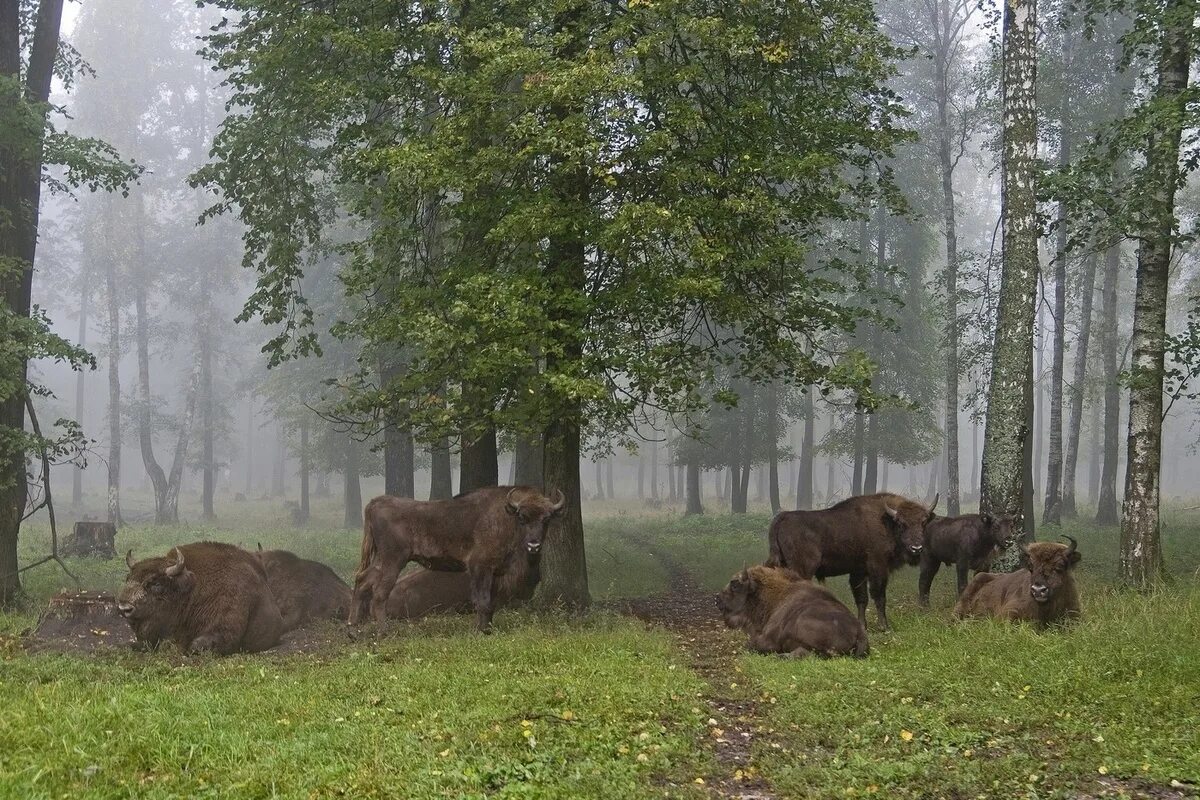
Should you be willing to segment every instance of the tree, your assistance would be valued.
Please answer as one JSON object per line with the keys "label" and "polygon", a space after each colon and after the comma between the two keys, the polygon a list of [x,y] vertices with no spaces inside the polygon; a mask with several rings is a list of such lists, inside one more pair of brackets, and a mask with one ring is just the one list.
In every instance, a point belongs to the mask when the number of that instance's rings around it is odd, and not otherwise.
{"label": "tree", "polygon": [[1107,378],[1104,389],[1103,438],[1103,457],[1097,506],[1096,523],[1103,525],[1115,525],[1119,522],[1117,494],[1117,477],[1119,458],[1120,382],[1113,377],[1118,375],[1118,286],[1121,258],[1121,244],[1113,244],[1106,249],[1102,293],[1102,309],[1101,350],[1103,371]]}
{"label": "tree", "polygon": [[1026,389],[1032,367],[1034,316],[1039,271],[1036,196],[1038,174],[1036,98],[1036,0],[1005,0],[1003,22],[1002,88],[1003,94],[1002,165],[1003,262],[997,324],[995,333],[981,476],[981,510],[1012,514],[1023,519],[1026,448],[1030,436],[1029,411],[1031,400]]}
{"label": "tree", "polygon": [[68,136],[54,127],[53,120],[62,111],[49,103],[52,80],[57,77],[69,88],[80,65],[73,51],[60,49],[59,37],[63,0],[3,0],[0,4],[0,343],[0,471],[0,606],[10,603],[20,590],[16,547],[28,498],[27,453],[40,451],[42,441],[25,433],[25,414],[30,392],[27,369],[31,360],[43,357],[59,358],[79,367],[92,363],[89,356],[49,331],[49,319],[31,305],[42,184],[49,177],[44,166],[66,164],[66,178],[52,181],[53,189],[87,184],[92,190],[117,188],[132,178],[136,172],[117,158],[115,151],[99,141]]}

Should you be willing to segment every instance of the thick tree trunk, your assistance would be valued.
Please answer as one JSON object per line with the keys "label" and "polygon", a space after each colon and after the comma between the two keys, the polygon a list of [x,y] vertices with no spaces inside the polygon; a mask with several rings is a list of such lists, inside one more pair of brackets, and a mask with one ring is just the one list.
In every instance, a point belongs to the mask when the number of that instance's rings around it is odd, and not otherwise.
{"label": "thick tree trunk", "polygon": [[863,495],[863,471],[865,426],[864,413],[860,410],[856,410],[854,420],[854,443],[852,485],[851,491],[853,496]]}
{"label": "thick tree trunk", "polygon": [[878,447],[876,414],[867,414],[865,438],[865,466],[862,493],[867,495],[874,494],[878,491],[879,452]]}
{"label": "thick tree trunk", "polygon": [[557,489],[567,500],[567,507],[552,530],[543,559],[543,578],[540,589],[541,597],[550,604],[571,607],[583,607],[590,603],[581,507],[580,464],[580,430],[578,422],[581,412],[577,407],[551,425],[547,431],[544,458],[546,492],[553,496]]}
{"label": "thick tree trunk", "polygon": [[1163,16],[1164,33],[1159,58],[1155,101],[1173,112],[1152,128],[1146,146],[1146,173],[1149,183],[1149,197],[1143,197],[1134,310],[1126,475],[1120,558],[1121,578],[1132,586],[1145,589],[1157,581],[1162,571],[1159,515],[1165,338],[1171,247],[1176,224],[1175,199],[1179,173],[1179,156],[1197,4],[1194,0],[1170,0]]}
{"label": "thick tree trunk", "polygon": [[1102,294],[1102,319],[1101,342],[1103,369],[1105,377],[1104,394],[1103,441],[1102,467],[1097,502],[1096,523],[1103,525],[1114,525],[1118,524],[1117,477],[1119,464],[1120,410],[1120,384],[1118,378],[1118,321],[1117,294],[1121,256],[1121,247],[1119,243],[1111,246],[1106,252]]}
{"label": "thick tree trunk", "polygon": [[460,461],[460,479],[459,492],[463,493],[484,487],[499,485],[497,436],[495,428],[489,425],[483,433],[472,441],[465,440],[468,433],[464,432],[464,444]]}
{"label": "thick tree trunk", "polygon": [[1023,490],[1028,440],[1032,433],[1029,426],[1029,374],[1033,347],[1034,311],[1039,270],[1036,204],[1037,172],[1036,69],[1036,0],[1005,0],[1004,17],[1002,168],[1003,262],[998,314],[987,412],[981,481],[981,511],[1016,514],[1025,517]]}
{"label": "thick tree trunk", "polygon": [[361,487],[358,444],[353,438],[348,436],[346,440],[346,450],[343,474],[344,482],[344,527],[351,530],[361,530],[363,523],[363,507]]}
{"label": "thick tree trunk", "polygon": [[[118,526],[123,526],[120,505],[120,488],[122,441],[121,410],[121,393],[119,369],[121,356],[120,333],[120,304],[118,298],[116,260],[110,250],[109,256],[105,257],[107,321],[107,349],[109,446],[107,484],[107,501],[108,521]],[[105,202],[106,211],[111,211],[112,200],[108,198]]]}
{"label": "thick tree trunk", "polygon": [[451,456],[448,439],[443,437],[429,447],[431,459],[431,469],[430,500],[449,499],[454,495]]}
{"label": "thick tree trunk", "polygon": [[304,419],[300,424],[299,465],[299,481],[300,485],[298,517],[295,521],[299,524],[307,524],[310,519],[310,475],[311,471],[310,456],[309,425],[308,420]]}
{"label": "thick tree trunk", "polygon": [[701,497],[700,466],[697,458],[693,457],[686,462],[686,504],[685,515],[697,515],[704,514]]}
{"label": "thick tree trunk", "polygon": [[[812,394],[814,388],[810,387],[806,390],[803,403],[804,417],[803,437],[801,444],[796,491],[796,508],[800,510],[811,510],[814,504],[814,460],[815,438],[815,406]],[[832,476],[832,468],[829,475]],[[826,489],[831,489],[831,485]]]}
{"label": "thick tree trunk", "polygon": [[544,484],[543,475],[543,454],[542,437],[538,435],[518,436],[516,444],[516,449],[514,454],[515,470],[515,484],[520,485],[527,485],[541,490]]}
{"label": "thick tree trunk", "polygon": [[1063,481],[1061,513],[1064,518],[1073,518],[1077,517],[1076,492],[1076,480],[1082,419],[1084,407],[1087,359],[1089,352],[1093,299],[1097,266],[1097,258],[1094,253],[1086,257],[1079,289],[1081,299],[1080,316],[1080,330],[1075,348],[1072,382],[1070,389],[1070,415],[1066,438],[1066,453],[1063,471]]}
{"label": "thick tree trunk", "polygon": [[[1063,425],[1062,418],[1065,348],[1066,299],[1068,229],[1068,216],[1065,202],[1058,202],[1056,249],[1054,263],[1055,281],[1054,306],[1052,312],[1054,324],[1050,394],[1049,446],[1043,518],[1044,524],[1059,524],[1062,516],[1063,444]],[[1070,163],[1070,126],[1069,101],[1064,94],[1060,124],[1059,166],[1065,169]]]}

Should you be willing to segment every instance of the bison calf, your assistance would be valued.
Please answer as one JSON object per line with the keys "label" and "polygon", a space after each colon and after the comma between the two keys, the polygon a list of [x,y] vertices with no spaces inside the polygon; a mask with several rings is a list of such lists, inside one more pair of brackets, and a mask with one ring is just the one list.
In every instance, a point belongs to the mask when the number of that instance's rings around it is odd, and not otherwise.
{"label": "bison calf", "polygon": [[287,550],[263,550],[260,544],[256,555],[265,570],[267,581],[281,614],[285,631],[290,631],[318,619],[344,618],[349,612],[350,588],[331,568],[318,562],[301,558]]}
{"label": "bison calf", "polygon": [[1031,621],[1042,627],[1052,623],[1077,619],[1081,615],[1079,595],[1072,571],[1081,558],[1077,550],[1077,543],[1072,537],[1064,537],[1070,541],[1070,545],[1048,542],[1033,543],[1022,549],[1021,558],[1022,569],[1005,574],[981,573],[975,576],[956,604],[954,613],[957,618],[985,616],[1014,621]]}
{"label": "bison calf", "polygon": [[718,605],[727,626],[748,632],[750,649],[764,653],[785,653],[795,657],[849,655],[862,658],[869,654],[869,645],[864,625],[831,592],[806,580],[790,570],[756,565],[735,575],[718,597]]}
{"label": "bison calf", "polygon": [[[387,600],[386,609],[388,618],[405,619],[417,619],[431,613],[466,613],[472,611],[471,584],[469,575],[465,572],[452,572],[420,568],[400,577]],[[493,590],[496,607],[520,604],[531,599],[540,580],[540,550],[530,552],[519,548],[511,555],[506,571],[497,575]]]}
{"label": "bison calf", "polygon": [[1013,516],[984,513],[938,518],[930,522],[925,528],[925,545],[921,552],[919,587],[919,601],[922,606],[928,606],[929,593],[934,578],[942,565],[956,565],[957,594],[961,595],[967,586],[969,570],[983,572],[989,570],[994,551],[1006,549],[1012,545],[1016,535]]}
{"label": "bison calf", "polygon": [[139,643],[152,648],[167,639],[174,641],[184,652],[193,653],[211,650],[220,654],[263,651],[279,643],[283,627],[281,615],[267,582],[265,571],[254,555],[232,545],[212,542],[200,542],[175,547],[169,557],[156,557],[133,562],[131,550],[125,558],[130,571],[117,598],[118,610],[129,623]]}

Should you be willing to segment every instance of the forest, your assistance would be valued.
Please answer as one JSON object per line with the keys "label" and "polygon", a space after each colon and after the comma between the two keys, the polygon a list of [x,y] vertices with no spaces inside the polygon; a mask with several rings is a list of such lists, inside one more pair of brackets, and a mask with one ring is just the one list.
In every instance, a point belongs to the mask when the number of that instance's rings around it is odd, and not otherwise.
{"label": "forest", "polygon": [[1198,0],[567,0],[491,3],[468,0],[0,0],[0,797],[143,796],[1186,798],[1200,793],[1200,522],[1200,391],[1200,109]]}

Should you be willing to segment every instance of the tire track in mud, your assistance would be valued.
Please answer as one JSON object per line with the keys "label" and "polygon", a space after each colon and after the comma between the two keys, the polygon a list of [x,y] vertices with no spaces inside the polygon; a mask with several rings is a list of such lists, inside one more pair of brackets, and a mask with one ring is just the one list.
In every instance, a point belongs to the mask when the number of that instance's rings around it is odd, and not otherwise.
{"label": "tire track in mud", "polygon": [[772,800],[776,797],[769,784],[752,763],[753,750],[761,741],[778,748],[771,736],[772,732],[758,716],[761,693],[748,684],[736,661],[744,650],[744,635],[726,628],[717,609],[715,593],[702,589],[679,560],[649,540],[623,528],[618,534],[631,547],[645,551],[655,558],[667,573],[669,582],[666,592],[624,601],[620,610],[649,624],[664,628],[672,634],[679,648],[687,654],[690,669],[708,685],[701,699],[708,705],[709,723],[703,745],[713,756],[720,772],[705,778],[705,787],[712,796],[742,800]]}

